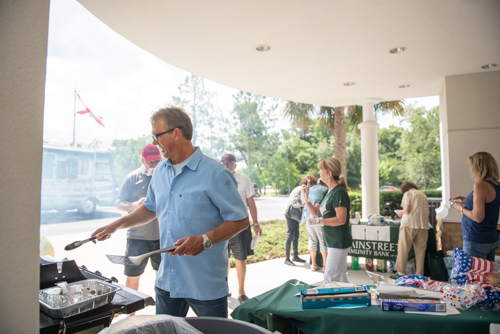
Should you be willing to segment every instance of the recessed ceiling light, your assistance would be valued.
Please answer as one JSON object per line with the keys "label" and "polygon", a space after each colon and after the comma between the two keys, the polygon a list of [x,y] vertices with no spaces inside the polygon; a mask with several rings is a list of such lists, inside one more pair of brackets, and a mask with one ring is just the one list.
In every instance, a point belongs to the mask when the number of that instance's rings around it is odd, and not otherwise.
{"label": "recessed ceiling light", "polygon": [[347,82],[342,85],[346,86],[351,86],[355,85],[355,82]]}
{"label": "recessed ceiling light", "polygon": [[260,52],[265,52],[271,50],[271,46],[267,45],[260,45],[256,47],[256,50]]}
{"label": "recessed ceiling light", "polygon": [[395,54],[403,52],[407,50],[407,48],[405,47],[398,47],[391,49],[389,52],[393,54]]}
{"label": "recessed ceiling light", "polygon": [[400,85],[399,88],[406,88],[411,86],[408,84],[402,84],[404,85]]}
{"label": "recessed ceiling light", "polygon": [[493,64],[491,63],[486,65],[485,65],[480,68],[484,69],[488,69],[493,68],[497,66],[497,64]]}

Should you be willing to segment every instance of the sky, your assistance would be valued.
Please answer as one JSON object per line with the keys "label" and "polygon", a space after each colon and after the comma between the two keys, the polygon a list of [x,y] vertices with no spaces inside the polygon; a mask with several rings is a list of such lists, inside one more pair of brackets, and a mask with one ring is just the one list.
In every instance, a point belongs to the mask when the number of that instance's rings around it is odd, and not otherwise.
{"label": "sky", "polygon": [[[85,145],[95,140],[101,141],[100,149],[109,149],[114,139],[126,139],[135,138],[150,133],[149,115],[159,107],[172,103],[172,96],[178,94],[178,87],[190,73],[169,64],[148,53],[127,40],[102,23],[75,0],[52,0],[50,11],[45,105],[44,116],[44,141],[64,145],[72,144],[73,137],[74,91],[76,90],[87,107],[95,114],[102,117],[103,127],[87,115],[76,115],[76,142]],[[227,117],[232,119],[231,112],[237,90],[205,79],[205,86],[215,93],[213,103]],[[412,103],[429,108],[439,104],[439,96],[406,100],[407,104]],[[378,118],[381,127],[387,127],[392,124],[400,125],[400,119],[392,117]],[[279,116],[276,129],[289,128],[290,124]],[[77,102],[77,111],[85,108]]]}

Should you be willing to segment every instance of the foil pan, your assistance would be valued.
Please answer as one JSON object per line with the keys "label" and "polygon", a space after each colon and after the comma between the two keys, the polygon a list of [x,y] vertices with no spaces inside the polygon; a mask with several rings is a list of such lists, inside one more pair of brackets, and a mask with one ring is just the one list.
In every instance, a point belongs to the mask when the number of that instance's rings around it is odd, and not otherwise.
{"label": "foil pan", "polygon": [[112,301],[116,292],[122,288],[98,279],[88,279],[76,282],[69,283],[69,290],[74,293],[72,301],[68,300],[66,295],[63,294],[61,288],[57,287],[53,287],[40,290],[39,295],[40,310],[46,314],[54,318],[66,318],[86,312],[107,304]]}

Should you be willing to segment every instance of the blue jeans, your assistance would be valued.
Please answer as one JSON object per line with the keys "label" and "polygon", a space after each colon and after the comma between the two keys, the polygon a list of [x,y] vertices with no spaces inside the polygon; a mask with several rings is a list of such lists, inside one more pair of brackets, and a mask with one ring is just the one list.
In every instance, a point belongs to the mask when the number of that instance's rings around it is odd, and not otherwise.
{"label": "blue jeans", "polygon": [[293,254],[294,252],[293,258],[297,258],[299,254],[298,253],[298,246],[299,232],[300,234],[299,228],[300,222],[298,221],[285,216],[287,223],[287,234],[285,242],[285,255],[287,260],[291,259],[290,258],[290,247],[292,244],[293,250]]}
{"label": "blue jeans", "polygon": [[180,317],[186,317],[189,307],[191,307],[198,317],[215,317],[228,318],[228,310],[227,295],[219,299],[204,301],[187,298],[170,298],[170,292],[163,290],[155,286],[156,296],[156,314],[165,314]]}
{"label": "blue jeans", "polygon": [[495,259],[495,251],[499,246],[499,241],[492,243],[479,243],[463,240],[463,249],[468,255],[492,261],[496,260]]}

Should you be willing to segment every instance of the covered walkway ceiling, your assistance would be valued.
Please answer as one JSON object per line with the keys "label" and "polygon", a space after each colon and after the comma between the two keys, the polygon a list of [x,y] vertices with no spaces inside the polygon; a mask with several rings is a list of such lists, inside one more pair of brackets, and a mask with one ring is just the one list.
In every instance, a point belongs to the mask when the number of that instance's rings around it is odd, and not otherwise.
{"label": "covered walkway ceiling", "polygon": [[[375,98],[383,101],[440,94],[446,76],[498,70],[500,66],[485,71],[481,66],[491,63],[500,64],[500,0],[427,0],[411,1],[391,0],[369,1],[337,0],[253,0],[249,1],[227,0],[184,0],[180,1],[152,0],[145,1],[127,0],[79,0],[86,8],[107,25],[138,46],[169,63],[204,78],[235,88],[255,93],[294,101],[331,106],[353,105],[364,99]],[[402,46],[408,49],[400,54],[390,54],[389,49]],[[265,52],[255,51],[258,45],[270,45],[272,50]],[[343,86],[348,82],[355,82],[353,86]],[[411,85],[406,88],[398,88],[402,85]]]}

